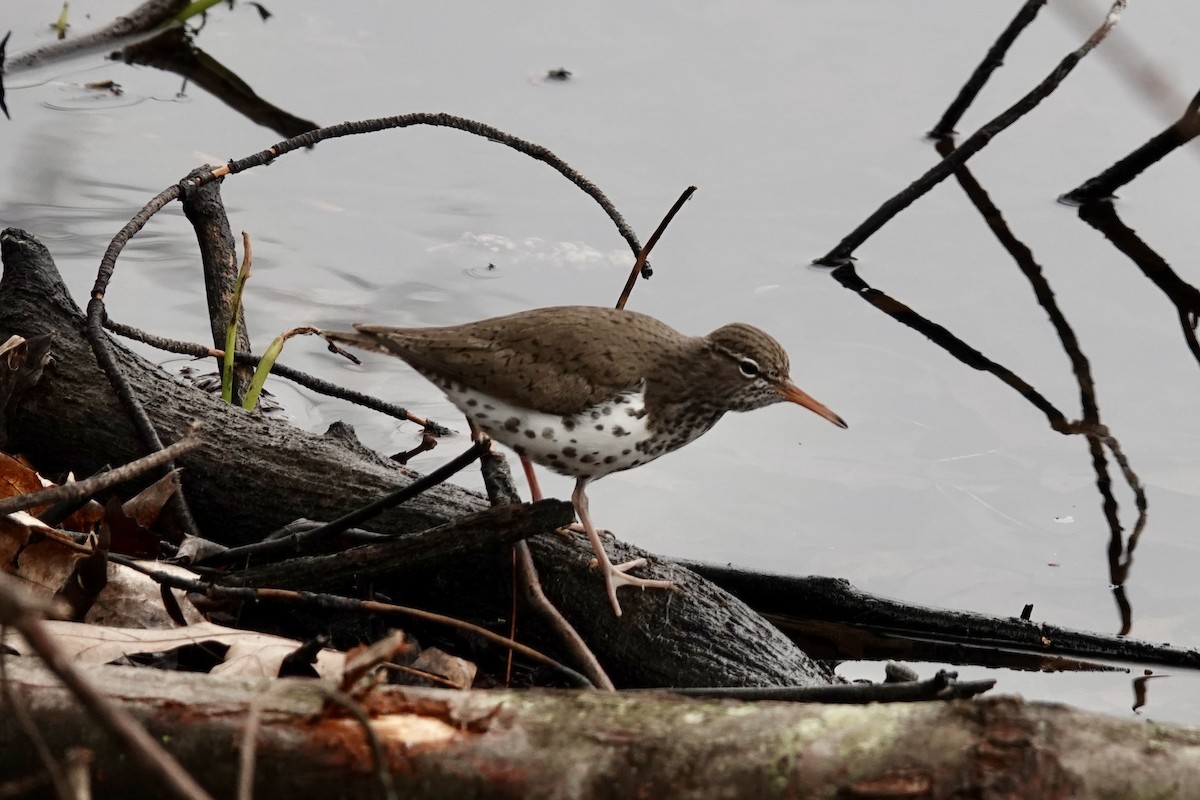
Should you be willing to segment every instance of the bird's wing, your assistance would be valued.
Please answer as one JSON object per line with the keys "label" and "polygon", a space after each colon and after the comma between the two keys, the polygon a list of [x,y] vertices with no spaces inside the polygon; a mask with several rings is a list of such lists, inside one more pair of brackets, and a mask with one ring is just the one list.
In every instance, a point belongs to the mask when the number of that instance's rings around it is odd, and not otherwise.
{"label": "bird's wing", "polygon": [[[618,394],[636,390],[644,380],[647,367],[644,337],[630,340],[628,324],[634,312],[623,312],[576,314],[570,309],[550,309],[445,328],[400,329],[368,325],[356,325],[359,334],[373,339],[370,349],[386,351],[400,357],[427,376],[450,379],[518,405],[537,408],[551,414],[576,414]],[[664,336],[679,335],[651,318],[635,315],[661,328]]]}

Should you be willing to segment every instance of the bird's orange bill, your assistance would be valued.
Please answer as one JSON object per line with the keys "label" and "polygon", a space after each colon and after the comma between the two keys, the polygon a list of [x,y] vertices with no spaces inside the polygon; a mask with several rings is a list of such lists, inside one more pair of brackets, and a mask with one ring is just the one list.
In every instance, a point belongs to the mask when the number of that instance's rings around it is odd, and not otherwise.
{"label": "bird's orange bill", "polygon": [[779,385],[779,392],[785,400],[801,405],[842,428],[848,428],[847,424],[834,412],[788,381]]}

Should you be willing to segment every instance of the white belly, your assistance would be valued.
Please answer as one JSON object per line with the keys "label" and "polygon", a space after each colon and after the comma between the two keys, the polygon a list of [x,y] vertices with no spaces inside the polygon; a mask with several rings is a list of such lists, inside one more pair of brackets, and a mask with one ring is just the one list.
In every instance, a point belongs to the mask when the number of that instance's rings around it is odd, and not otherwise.
{"label": "white belly", "polygon": [[599,477],[646,463],[662,454],[661,449],[648,447],[652,437],[647,427],[643,393],[634,392],[576,415],[561,416],[517,408],[503,400],[455,386],[442,387],[450,400],[475,424],[496,440],[533,461],[565,475]]}

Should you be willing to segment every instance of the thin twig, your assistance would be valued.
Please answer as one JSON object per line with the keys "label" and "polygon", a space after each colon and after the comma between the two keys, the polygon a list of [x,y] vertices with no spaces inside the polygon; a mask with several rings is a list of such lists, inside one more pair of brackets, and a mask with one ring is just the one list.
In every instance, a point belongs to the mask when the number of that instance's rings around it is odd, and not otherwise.
{"label": "thin twig", "polygon": [[[544,593],[532,555],[527,542],[521,541],[514,544],[518,576],[526,600],[558,636],[576,662],[597,688],[615,691],[615,686],[583,638]],[[483,462],[488,468],[482,471],[490,501],[494,504],[519,502],[519,495],[504,457],[490,452]],[[531,462],[524,455],[519,458],[529,484],[533,502],[539,501],[543,498]]]}
{"label": "thin twig", "polygon": [[813,261],[816,265],[834,267],[848,265],[855,250],[894,217],[953,173],[956,168],[982,149],[996,136],[1032,110],[1054,91],[1086,55],[1099,44],[1117,22],[1127,0],[1115,0],[1104,22],[1083,45],[1062,59],[1052,72],[1030,92],[967,138],[956,150],[903,190],[886,201],[861,224],[824,256]]}
{"label": "thin twig", "polygon": [[696,192],[697,188],[695,185],[687,187],[660,223],[658,227],[644,246],[639,251],[630,275],[615,307],[619,309],[623,309],[636,283],[637,278],[642,271],[648,259],[649,254],[666,228],[685,202]]}
{"label": "thin twig", "polygon": [[[445,688],[459,690],[469,688],[441,675],[409,666],[391,663],[387,663],[382,665],[385,669],[390,670],[437,684]],[[509,651],[510,655],[513,651]]]}
{"label": "thin twig", "polygon": [[598,689],[615,691],[615,686],[595,655],[578,632],[544,593],[527,541],[520,541],[514,546],[517,559],[519,573],[527,602],[538,611],[558,635],[575,661]]}
{"label": "thin twig", "polygon": [[981,352],[957,337],[944,327],[930,320],[894,297],[872,287],[861,278],[850,263],[835,269],[832,273],[833,278],[884,313],[906,326],[925,336],[952,356],[971,368],[992,374],[1020,394],[1046,416],[1052,428],[1057,431],[1067,431],[1072,424],[1052,402],[1025,380],[1008,368],[988,358]]}
{"label": "thin twig", "polygon": [[110,487],[140,476],[172,460],[176,457],[199,447],[202,442],[198,434],[199,426],[194,423],[185,435],[169,447],[119,467],[86,479],[21,495],[0,499],[0,515],[59,502],[74,502],[88,498]]}
{"label": "thin twig", "polygon": [[1198,317],[1196,312],[1182,308],[1178,308],[1178,316],[1184,338],[1188,348],[1195,360],[1200,364],[1200,340],[1197,339],[1196,330],[1196,324]]}
{"label": "thin twig", "polygon": [[133,35],[150,32],[169,21],[188,4],[188,0],[148,0],[135,8],[117,17],[105,27],[16,54],[5,65],[5,71],[10,74],[22,69],[29,69],[51,59],[61,60],[75,54],[97,48],[108,47]]}
{"label": "thin twig", "polygon": [[[1115,438],[1101,422],[1094,381],[1090,365],[1074,331],[1060,307],[1040,265],[1035,260],[1031,249],[1014,234],[984,188],[978,182],[965,164],[956,169],[956,179],[997,239],[1014,260],[1031,287],[1039,305],[1043,307],[1068,357],[1079,388],[1081,411],[1081,423],[1079,429],[1063,428],[1063,434],[1083,433],[1087,438],[1105,516],[1110,532],[1109,563],[1111,583],[1121,586],[1126,580],[1132,552],[1145,525],[1147,502],[1144,490]],[[1116,500],[1113,494],[1103,447],[1112,451],[1135,498],[1138,514],[1134,535],[1124,544]],[[1148,259],[1137,259],[1148,275],[1153,273],[1170,286],[1182,283],[1159,257],[1152,270]],[[1141,242],[1131,231],[1126,237],[1118,237],[1110,231],[1121,226],[1114,214],[1102,220],[1110,238]],[[953,151],[954,144],[947,138],[936,142],[937,151],[945,157]],[[1137,252],[1143,256],[1150,250],[1143,245]],[[1127,631],[1129,624],[1127,616],[1122,622],[1122,628]],[[1166,280],[1164,275],[1175,277],[1175,283]],[[1123,615],[1128,605],[1127,601],[1122,607]],[[1129,557],[1121,559],[1124,551]],[[1088,217],[1081,209],[1081,216]]]}
{"label": "thin twig", "polygon": [[533,660],[547,665],[564,675],[576,686],[593,686],[587,677],[528,646],[466,621],[429,611],[379,601],[365,600],[337,595],[280,589],[220,586],[151,569],[130,558],[112,554],[110,559],[145,575],[161,585],[201,594],[214,599],[227,599],[253,602],[272,600],[335,610],[358,612],[366,611],[407,616],[467,631],[500,646],[511,649]]}
{"label": "thin twig", "polygon": [[[514,555],[517,560],[518,573],[526,601],[536,611],[542,615],[544,619],[558,635],[578,664],[599,689],[615,690],[614,684],[585,640],[545,594],[527,541],[520,541],[514,547]],[[531,497],[535,502],[543,497],[532,462],[522,454],[520,461],[530,489]]]}
{"label": "thin twig", "polygon": [[957,682],[957,673],[942,670],[929,680],[894,683],[872,684],[850,684],[798,687],[714,687],[678,688],[669,691],[691,697],[722,698],[749,701],[777,701],[864,704],[875,702],[922,702],[932,700],[945,700],[971,697],[990,690],[996,683],[995,679]]}
{"label": "thin twig", "polygon": [[285,553],[292,553],[311,547],[387,510],[401,504],[438,485],[466,467],[479,457],[481,449],[476,443],[451,461],[436,470],[420,477],[404,487],[323,525],[287,535],[221,551],[201,561],[206,567],[233,563],[252,556],[259,557]]}
{"label": "thin twig", "polygon": [[1082,205],[1112,199],[1118,189],[1132,181],[1145,170],[1200,134],[1200,92],[1191,99],[1182,116],[1164,130],[1096,176],[1060,197],[1060,201],[1066,204]]}
{"label": "thin twig", "polygon": [[[434,421],[418,416],[401,407],[358,392],[353,391],[276,362],[271,367],[271,372],[318,393],[344,400],[399,419],[413,422],[423,427],[431,436],[453,436],[455,432]],[[223,350],[197,343],[163,337],[126,324],[117,322],[106,317],[104,321],[105,328],[121,336],[142,342],[158,349],[198,358],[221,358],[224,354]],[[234,355],[236,363],[258,365],[263,359],[263,355],[239,352]]]}
{"label": "thin twig", "polygon": [[1006,53],[1020,34],[1035,18],[1047,0],[1026,0],[1014,18],[1000,35],[945,112],[943,116],[929,133],[930,137],[937,139],[949,138],[953,134],[955,126],[986,83],[993,71],[1003,65]]}

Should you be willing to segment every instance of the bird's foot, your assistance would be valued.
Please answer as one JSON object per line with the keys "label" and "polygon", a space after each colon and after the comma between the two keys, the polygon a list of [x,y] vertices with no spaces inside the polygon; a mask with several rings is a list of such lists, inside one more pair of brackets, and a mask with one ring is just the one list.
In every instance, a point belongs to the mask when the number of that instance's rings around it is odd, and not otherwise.
{"label": "bird's foot", "polygon": [[670,589],[675,587],[674,582],[669,580],[641,578],[627,574],[630,569],[646,566],[648,562],[645,558],[638,558],[621,564],[611,565],[611,575],[614,583],[618,586],[625,585],[638,586],[644,588]]}
{"label": "bird's foot", "polygon": [[602,569],[607,595],[614,612],[618,618],[623,614],[616,596],[616,589],[621,586],[636,586],[641,588],[670,589],[674,588],[674,583],[667,580],[640,578],[626,574],[629,570],[647,564],[646,559],[640,558],[616,565],[610,561],[601,541],[600,534],[591,521],[585,490],[589,478],[584,477],[577,479],[576,488],[572,495],[572,502],[582,527],[587,534],[596,557],[593,563]]}
{"label": "bird's foot", "polygon": [[[616,616],[620,617],[622,613],[621,608],[616,596],[616,590],[622,586],[633,586],[645,589],[674,589],[676,584],[672,581],[657,579],[641,578],[627,574],[629,570],[647,565],[647,560],[643,557],[619,564],[607,563],[604,577],[607,594]],[[592,559],[591,566],[599,566],[598,559]]]}

